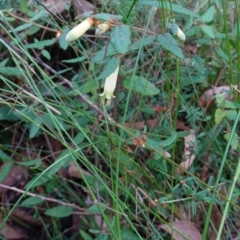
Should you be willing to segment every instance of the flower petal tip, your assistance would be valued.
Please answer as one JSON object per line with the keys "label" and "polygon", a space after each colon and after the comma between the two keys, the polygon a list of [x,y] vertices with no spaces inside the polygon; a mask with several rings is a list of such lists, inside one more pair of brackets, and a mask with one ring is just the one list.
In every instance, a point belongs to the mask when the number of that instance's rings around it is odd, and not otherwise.
{"label": "flower petal tip", "polygon": [[101,23],[103,24],[99,24],[97,30],[96,28],[95,35],[99,36],[97,35],[101,35],[105,32],[110,28],[110,25],[106,23]]}
{"label": "flower petal tip", "polygon": [[117,66],[117,67],[113,73],[109,75],[110,76],[106,78],[104,86],[104,90],[103,93],[99,94],[99,96],[103,97],[107,100],[106,102],[106,106],[109,106],[111,102],[111,99],[114,98],[115,98],[114,93],[114,91],[116,87],[117,80],[119,68],[119,66]]}
{"label": "flower petal tip", "polygon": [[68,42],[74,41],[75,40],[81,36],[93,25],[94,21],[91,17],[90,17],[86,19],[78,25],[71,30],[70,30],[66,36],[65,40]]}
{"label": "flower petal tip", "polygon": [[187,40],[186,39],[186,37],[182,30],[178,27],[178,29],[177,34],[176,34],[179,39],[183,41]]}

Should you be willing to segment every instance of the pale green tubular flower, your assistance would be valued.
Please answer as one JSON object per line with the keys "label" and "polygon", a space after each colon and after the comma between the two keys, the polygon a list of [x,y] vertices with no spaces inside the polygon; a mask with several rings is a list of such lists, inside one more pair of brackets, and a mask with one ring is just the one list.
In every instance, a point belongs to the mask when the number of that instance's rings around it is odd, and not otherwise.
{"label": "pale green tubular flower", "polygon": [[116,98],[115,97],[113,94],[116,87],[117,80],[119,69],[119,65],[118,65],[114,72],[108,77],[106,78],[104,86],[104,92],[98,95],[102,97],[107,100],[106,102],[106,106],[110,106],[111,100],[112,98]]}
{"label": "pale green tubular flower", "polygon": [[86,19],[78,25],[71,30],[70,30],[66,36],[66,38],[65,38],[67,42],[70,42],[75,40],[84,34],[94,23],[94,22],[93,18],[89,17]]}
{"label": "pale green tubular flower", "polygon": [[105,32],[110,28],[110,25],[107,23],[101,23],[103,24],[99,24],[98,27],[95,32],[95,35],[101,35]]}
{"label": "pale green tubular flower", "polygon": [[177,33],[176,34],[177,36],[180,40],[185,41],[186,39],[185,35],[182,30],[178,27]]}

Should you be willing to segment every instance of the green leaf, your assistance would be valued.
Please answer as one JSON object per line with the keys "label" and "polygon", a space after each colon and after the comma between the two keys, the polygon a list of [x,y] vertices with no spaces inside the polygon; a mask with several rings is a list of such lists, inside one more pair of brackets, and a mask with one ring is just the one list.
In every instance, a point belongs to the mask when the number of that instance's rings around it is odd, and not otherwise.
{"label": "green leaf", "polygon": [[186,37],[190,37],[196,35],[201,32],[201,30],[200,26],[195,26],[191,28],[186,31],[185,34]]}
{"label": "green leaf", "polygon": [[211,38],[215,38],[213,30],[210,26],[206,25],[203,25],[201,28],[203,32]]}
{"label": "green leaf", "polygon": [[139,49],[141,46],[145,46],[150,44],[154,41],[155,41],[157,37],[155,36],[147,36],[149,37],[145,37],[144,40],[141,39],[134,43],[129,47],[129,51],[130,49],[131,51]]}
{"label": "green leaf", "polygon": [[85,56],[80,57],[68,60],[62,60],[62,62],[69,63],[76,63],[81,62],[86,59],[87,59],[87,58],[86,54]]}
{"label": "green leaf", "polygon": [[230,120],[235,120],[237,116],[237,111],[235,110],[226,110],[226,118]]}
{"label": "green leaf", "polygon": [[85,94],[88,93],[96,91],[99,87],[99,82],[95,79],[91,79],[93,80],[90,80],[86,82],[78,88],[79,90],[80,91]]}
{"label": "green leaf", "polygon": [[[18,112],[10,107],[8,106],[4,106],[0,107],[0,120],[15,121],[17,121],[21,119],[21,118]],[[20,110],[20,109],[21,108],[17,109]]]}
{"label": "green leaf", "polygon": [[129,46],[131,42],[130,36],[131,38],[131,33],[128,26],[124,25],[119,25],[121,26],[114,27],[111,32],[110,38],[110,42],[111,42],[114,48],[117,52],[122,54],[127,52]]}
{"label": "green leaf", "polygon": [[29,133],[29,137],[30,139],[35,137],[39,131],[40,127],[41,129],[42,120],[41,116],[36,116],[33,120],[33,121],[30,125]]}
{"label": "green leaf", "polygon": [[225,100],[221,103],[221,107],[224,108],[236,109],[237,108],[235,104],[232,102],[228,100]]}
{"label": "green leaf", "polygon": [[94,176],[90,175],[85,175],[85,179],[87,183],[91,186],[96,186],[94,185],[98,184],[98,189],[99,193],[103,192],[106,193],[106,187],[105,183],[102,182]]}
{"label": "green leaf", "polygon": [[222,122],[223,119],[226,115],[226,111],[221,108],[218,108],[215,112],[215,124],[218,125]]}
{"label": "green leaf", "polygon": [[0,74],[8,76],[23,76],[23,74],[21,70],[17,68],[13,67],[0,67]]}
{"label": "green leaf", "polygon": [[215,11],[215,6],[211,6],[203,15],[201,18],[202,21],[206,23],[211,22],[213,19]]}
{"label": "green leaf", "polygon": [[84,140],[87,133],[87,130],[84,135],[82,132],[79,132],[74,138],[74,143],[76,144],[80,144],[80,143],[84,141],[82,140]]}
{"label": "green leaf", "polygon": [[159,146],[164,147],[168,146],[175,142],[177,138],[177,133],[175,132],[173,132],[171,136],[165,140],[163,140],[159,141]]}
{"label": "green leaf", "polygon": [[49,176],[47,177],[52,177],[55,173],[59,171],[60,168],[65,167],[66,167],[67,164],[71,161],[73,161],[77,159],[77,156],[75,154],[71,154],[71,152],[67,149],[65,149],[57,158],[55,161],[55,164],[51,166],[51,167],[47,174]]}
{"label": "green leaf", "polygon": [[227,54],[221,49],[223,48],[218,48],[215,50],[217,54],[222,60],[223,61],[227,64],[229,62],[229,58]]}
{"label": "green leaf", "polygon": [[56,39],[52,39],[39,41],[36,39],[34,39],[34,43],[26,45],[26,48],[33,48],[41,50],[45,47],[53,45],[56,41]]}
{"label": "green leaf", "polygon": [[[231,142],[231,148],[232,146],[233,150],[237,150],[238,146],[239,146],[238,141],[238,135],[235,131],[233,134],[233,136]],[[224,139],[227,141],[229,141],[229,139],[231,135],[231,133],[228,133],[224,135]]]}
{"label": "green leaf", "polygon": [[183,56],[182,51],[175,39],[172,36],[172,35],[168,33],[164,33],[163,35],[158,35],[158,39],[157,37],[158,42],[162,45],[162,47],[176,56],[182,59],[184,58],[184,54]]}
{"label": "green leaf", "polygon": [[25,186],[24,189],[28,189],[30,186],[30,190],[31,189],[38,186],[42,185],[50,181],[52,179],[46,176],[47,175],[42,175],[39,179],[39,176],[36,176],[29,181]]}
{"label": "green leaf", "polygon": [[37,26],[33,25],[28,29],[27,35],[30,36],[31,36],[37,33],[41,28]]}
{"label": "green leaf", "polygon": [[56,116],[54,116],[54,117],[47,113],[46,113],[41,116],[42,118],[42,123],[48,127],[57,128],[61,125],[61,127],[65,129],[66,131],[69,128],[67,124],[67,123],[64,122],[62,117]]}
{"label": "green leaf", "polygon": [[46,50],[45,49],[41,51],[41,54],[48,60],[52,59],[51,58],[51,57],[50,53]]}
{"label": "green leaf", "polygon": [[82,230],[79,230],[79,231],[81,235],[81,239],[84,240],[93,240],[93,239],[89,234]]}
{"label": "green leaf", "polygon": [[122,151],[119,152],[115,151],[111,151],[111,155],[113,159],[114,157],[118,156],[118,161],[119,159],[120,164],[124,166],[124,169],[132,170],[133,171],[137,169],[138,168],[137,163],[134,162],[133,159],[126,154]]}
{"label": "green leaf", "polygon": [[0,184],[2,182],[9,173],[12,167],[12,163],[5,163],[7,164],[3,164],[2,168],[1,166],[0,177]]}
{"label": "green leaf", "polygon": [[108,45],[104,47],[99,51],[96,53],[92,59],[92,61],[96,63],[100,63],[105,60],[106,57],[111,56],[116,54],[117,52],[111,43],[108,44]]}
{"label": "green leaf", "polygon": [[22,166],[32,167],[32,165],[35,169],[36,168],[40,167],[42,162],[40,158],[35,158],[37,159],[21,162],[18,164]]}
{"label": "green leaf", "polygon": [[73,208],[68,206],[57,206],[55,207],[54,207],[50,209],[48,209],[45,213],[45,215],[51,216],[52,217],[61,218],[69,216],[73,213]]}
{"label": "green leaf", "polygon": [[206,73],[206,69],[204,63],[204,58],[203,60],[200,56],[196,55],[191,59],[190,64],[191,65],[192,65],[195,70],[196,70],[203,75]]}
{"label": "green leaf", "polygon": [[101,13],[97,14],[91,16],[95,19],[106,21],[109,21],[113,19],[118,20],[122,20],[122,16],[118,15],[104,13]]}
{"label": "green leaf", "polygon": [[222,91],[222,93],[217,93],[215,97],[215,99],[217,103],[218,104],[222,105],[220,104],[224,101],[225,97],[225,95]]}
{"label": "green leaf", "polygon": [[89,207],[88,210],[89,212],[97,214],[102,214],[100,213],[104,212],[107,207],[102,203],[102,205],[95,205],[95,204]]}
{"label": "green leaf", "polygon": [[[161,91],[155,87],[155,85],[150,82],[143,77],[135,76],[134,77],[130,76],[123,80],[123,85],[126,89],[130,89],[130,85],[132,87],[131,90],[139,93],[146,96],[152,96],[157,94]],[[131,81],[133,81],[132,86],[131,85]]]}
{"label": "green leaf", "polygon": [[5,67],[8,62],[9,62],[9,58],[7,58],[3,59],[0,63],[0,67]]}
{"label": "green leaf", "polygon": [[209,195],[209,190],[208,189],[200,191],[195,194],[194,195],[195,198],[201,200],[205,200],[203,199],[207,200],[205,199],[207,195],[208,193]]}
{"label": "green leaf", "polygon": [[61,35],[59,39],[59,43],[60,47],[64,50],[66,50],[68,46],[68,43],[65,39],[67,34],[70,30],[70,28],[66,26],[65,28],[64,26],[64,28]]}
{"label": "green leaf", "polygon": [[200,15],[197,14],[188,9],[184,8],[180,5],[171,3],[171,7],[169,3],[170,2],[165,2],[161,0],[162,1],[150,0],[138,0],[136,3],[139,5],[147,5],[157,7],[161,9],[166,9],[170,10],[170,9],[174,12],[183,14],[194,17],[199,18],[200,18]]}
{"label": "green leaf", "polygon": [[103,70],[99,76],[98,79],[101,79],[109,77],[111,73],[112,74],[116,69],[118,65],[119,67],[120,59],[121,58],[112,57],[111,59],[110,57],[105,65]]}
{"label": "green leaf", "polygon": [[136,235],[128,229],[127,228],[123,228],[121,231],[121,238],[119,239],[128,240],[142,240],[142,238],[140,238],[140,237]]}
{"label": "green leaf", "polygon": [[121,10],[121,15],[123,15],[124,19],[126,19],[128,20],[123,22],[127,22],[129,24],[134,25],[136,18],[136,10],[135,6],[132,5],[136,2],[132,0],[121,0],[120,7],[119,7]]}
{"label": "green leaf", "polygon": [[42,19],[50,14],[44,9],[41,10],[36,12],[37,11],[33,12],[33,17],[29,19],[29,22],[36,22],[36,20],[41,19]]}
{"label": "green leaf", "polygon": [[160,158],[156,159],[151,159],[147,160],[147,165],[150,169],[154,169],[159,171],[162,172],[167,173],[167,167],[166,160],[163,158]]}
{"label": "green leaf", "polygon": [[7,161],[8,162],[13,161],[12,157],[11,157],[4,152],[0,149],[0,160],[3,161]]}
{"label": "green leaf", "polygon": [[43,202],[44,200],[40,198],[36,197],[30,197],[26,199],[22,202],[23,207],[24,206],[34,206]]}
{"label": "green leaf", "polygon": [[26,23],[24,24],[23,24],[11,30],[8,31],[10,32],[19,32],[29,28],[32,26],[32,23]]}
{"label": "green leaf", "polygon": [[198,83],[205,83],[206,81],[206,77],[205,75],[197,74],[194,75],[193,73],[191,76],[191,78],[185,74],[181,76],[181,86],[184,87],[188,86],[189,85],[194,85]]}
{"label": "green leaf", "polygon": [[108,240],[109,239],[107,234],[104,233],[99,235],[95,238],[93,239],[95,240]]}
{"label": "green leaf", "polygon": [[27,3],[26,0],[21,0],[20,3],[21,7],[21,11],[26,14],[28,11]]}

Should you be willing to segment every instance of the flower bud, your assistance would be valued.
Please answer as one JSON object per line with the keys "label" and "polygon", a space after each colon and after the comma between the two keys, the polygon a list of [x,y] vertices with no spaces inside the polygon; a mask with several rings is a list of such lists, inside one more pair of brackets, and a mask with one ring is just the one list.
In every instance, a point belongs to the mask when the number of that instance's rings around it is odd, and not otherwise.
{"label": "flower bud", "polygon": [[178,27],[177,33],[176,34],[177,36],[180,40],[185,41],[186,39],[185,35],[182,30]]}
{"label": "flower bud", "polygon": [[114,97],[113,93],[116,87],[117,80],[119,68],[119,64],[112,74],[110,74],[110,76],[106,78],[104,86],[104,92],[102,94],[98,94],[101,96],[106,98],[104,99],[107,99],[107,101],[106,105],[109,106],[111,102],[111,98],[115,98],[115,95]]}
{"label": "flower bud", "polygon": [[101,23],[103,24],[99,24],[97,29],[96,30],[95,35],[101,35],[105,32],[110,28],[110,25],[106,23]]}
{"label": "flower bud", "polygon": [[78,25],[71,30],[70,30],[66,36],[66,38],[65,38],[67,42],[70,42],[75,40],[81,36],[93,25],[94,21],[91,17],[89,17],[86,19]]}

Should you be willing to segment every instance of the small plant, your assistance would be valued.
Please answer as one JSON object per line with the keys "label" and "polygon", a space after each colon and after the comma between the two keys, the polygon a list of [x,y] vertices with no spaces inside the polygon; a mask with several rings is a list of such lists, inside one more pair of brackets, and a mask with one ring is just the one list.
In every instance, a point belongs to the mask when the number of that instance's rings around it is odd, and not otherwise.
{"label": "small plant", "polygon": [[212,239],[237,238],[237,221],[239,213],[237,183],[239,179],[239,104],[240,50],[238,5],[234,2],[195,1],[179,1],[175,3],[171,1],[135,0],[108,1],[108,5],[100,1],[87,5],[84,1],[80,1],[85,13],[78,6],[79,1],[19,1],[0,1],[1,34],[0,45],[1,60],[0,65],[1,92],[0,101],[0,181],[0,188],[3,210],[1,225],[5,239],[12,239],[7,233],[12,232],[20,239],[128,239]]}

